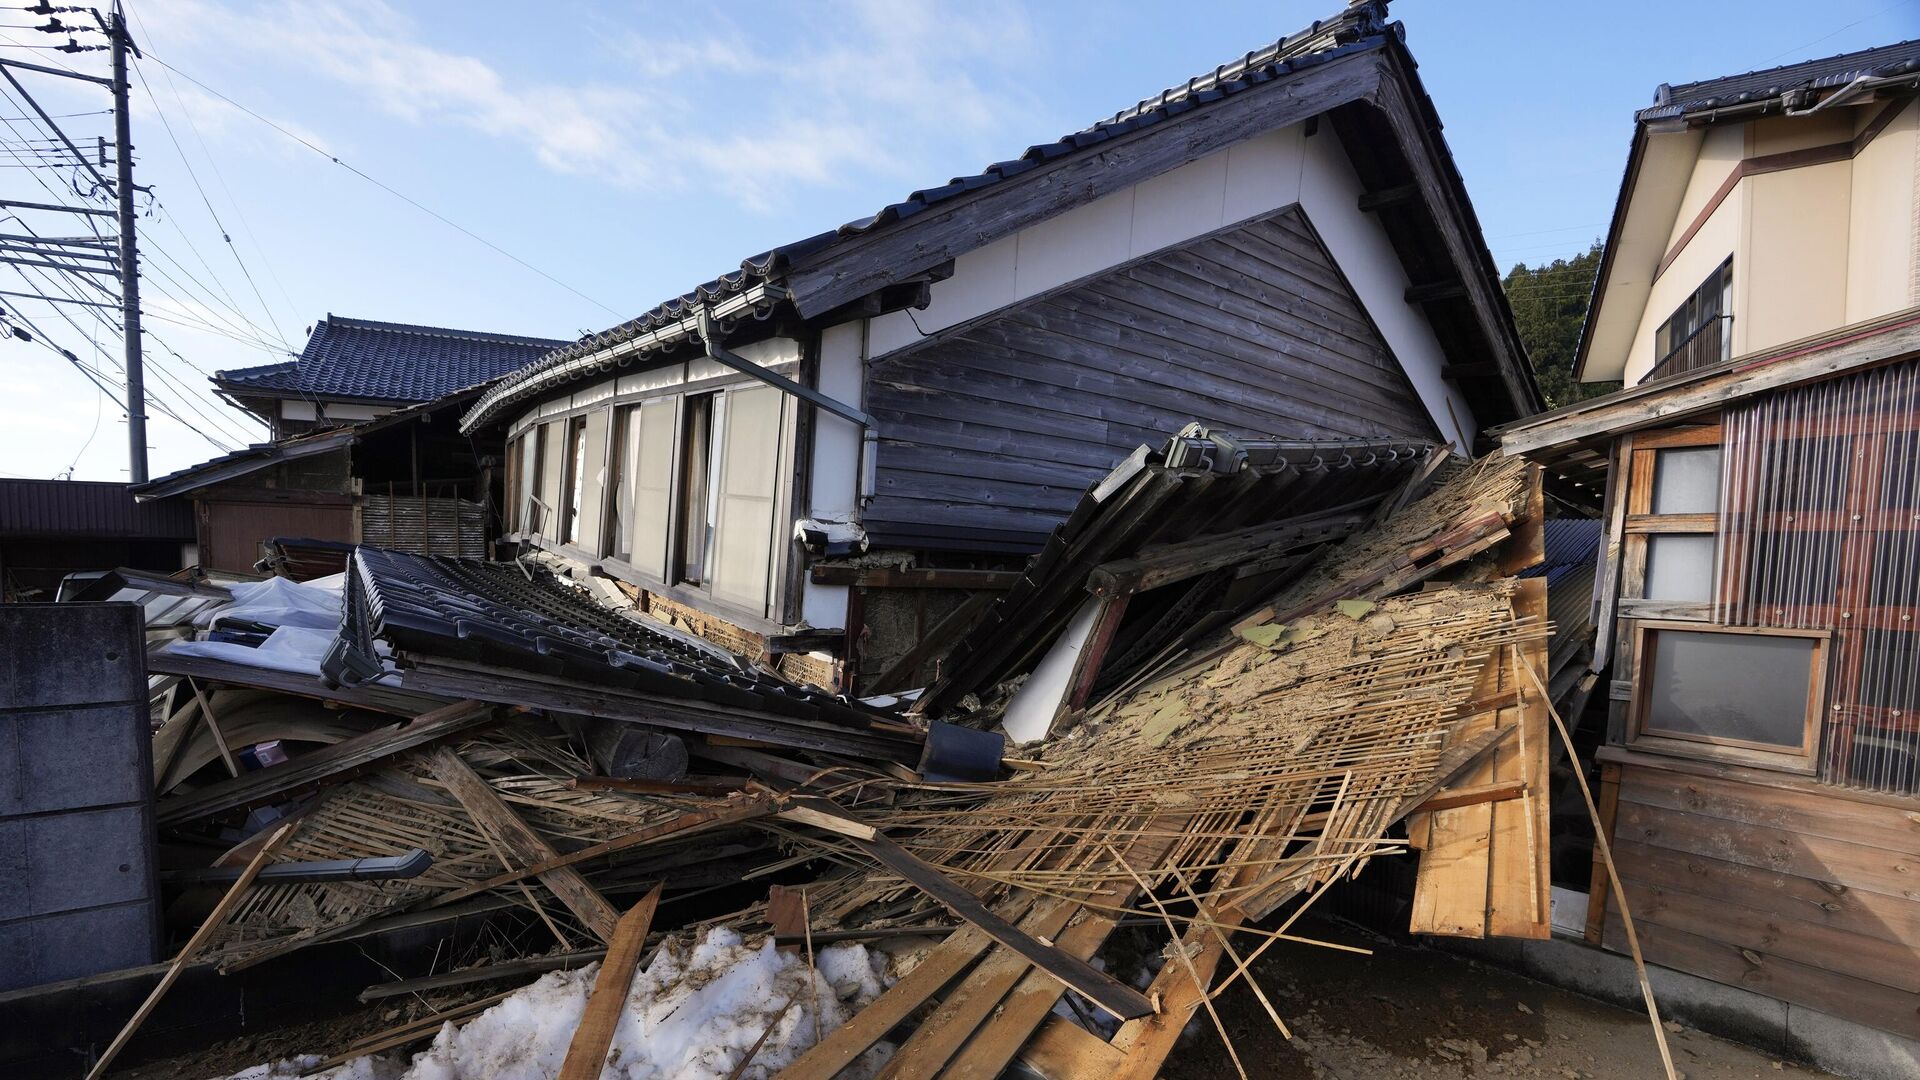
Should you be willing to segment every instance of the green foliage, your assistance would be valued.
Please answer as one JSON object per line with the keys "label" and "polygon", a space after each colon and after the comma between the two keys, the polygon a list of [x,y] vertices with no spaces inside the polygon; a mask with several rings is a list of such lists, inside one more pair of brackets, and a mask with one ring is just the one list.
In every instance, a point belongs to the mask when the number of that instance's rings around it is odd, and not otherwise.
{"label": "green foliage", "polygon": [[1586,253],[1534,267],[1516,263],[1503,281],[1520,337],[1533,365],[1548,408],[1556,408],[1618,389],[1619,383],[1576,383],[1571,369],[1589,302],[1592,284],[1602,258],[1603,245],[1597,240]]}

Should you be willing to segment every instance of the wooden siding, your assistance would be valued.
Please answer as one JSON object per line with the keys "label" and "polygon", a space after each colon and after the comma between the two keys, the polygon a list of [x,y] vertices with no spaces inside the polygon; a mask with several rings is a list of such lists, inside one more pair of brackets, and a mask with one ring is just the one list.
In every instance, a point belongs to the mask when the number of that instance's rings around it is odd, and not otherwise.
{"label": "wooden siding", "polygon": [[[1860,799],[1842,792],[1666,768],[1637,761],[1621,764],[1614,855],[1648,961],[1740,987],[1912,1038],[1920,1036],[1920,823],[1920,803]],[[1605,944],[1624,950],[1619,920],[1609,911]]]}
{"label": "wooden siding", "polygon": [[945,332],[872,363],[867,408],[880,422],[876,496],[863,519],[878,538],[924,536],[1035,545],[1071,509],[1081,492],[1140,444],[1159,442],[1192,420],[1239,436],[1280,438],[1435,437],[1435,427],[1407,379],[1298,207],[1180,246]]}

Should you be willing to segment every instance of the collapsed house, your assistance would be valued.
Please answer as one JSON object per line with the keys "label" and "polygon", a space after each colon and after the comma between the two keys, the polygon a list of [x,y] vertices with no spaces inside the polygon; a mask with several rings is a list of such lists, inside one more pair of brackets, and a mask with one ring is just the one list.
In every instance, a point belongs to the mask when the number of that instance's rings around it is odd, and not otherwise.
{"label": "collapsed house", "polygon": [[[1920,243],[1914,235],[1920,46],[1912,42],[1780,68],[1660,88],[1654,105],[1637,113],[1634,141],[1578,359],[1583,379],[1625,382],[1623,389],[1500,429],[1503,452],[1541,463],[1569,500],[1590,504],[1604,491],[1605,536],[1589,608],[1598,631],[1579,695],[1591,698],[1614,855],[1648,961],[1748,992],[1754,1013],[1784,1015],[1792,1032],[1839,1028],[1891,1060],[1912,1052],[1881,1040],[1920,1038],[1920,911],[1910,879],[1920,853],[1920,726],[1916,726],[1915,505],[1920,502],[1913,425],[1920,381]],[[1626,946],[1604,866],[1594,866],[1585,940],[1615,950]]]}
{"label": "collapsed house", "polygon": [[872,216],[744,260],[740,267],[630,321],[560,349],[491,385],[463,415],[463,430],[505,423],[509,535],[560,558],[576,576],[603,576],[627,584],[642,608],[742,653],[778,656],[798,678],[861,695],[914,688],[938,674],[929,637],[951,641],[966,622],[958,610],[1018,581],[1021,565],[1073,511],[1078,496],[1143,443],[1153,445],[1194,419],[1239,439],[1440,443],[1473,453],[1479,429],[1535,412],[1540,401],[1472,210],[1411,57],[1381,4],[1355,3],[1333,17],[1059,140],[886,206]]}

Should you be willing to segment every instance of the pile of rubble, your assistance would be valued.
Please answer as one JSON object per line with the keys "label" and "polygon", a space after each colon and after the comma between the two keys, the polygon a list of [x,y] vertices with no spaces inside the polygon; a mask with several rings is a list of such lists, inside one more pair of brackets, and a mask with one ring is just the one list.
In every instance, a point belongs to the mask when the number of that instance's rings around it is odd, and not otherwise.
{"label": "pile of rubble", "polygon": [[[1547,638],[1544,579],[1519,577],[1542,558],[1539,475],[1514,459],[1457,464],[1441,450],[1387,443],[1237,446],[1181,439],[1131,458],[1091,491],[1014,588],[981,613],[924,692],[870,704],[800,684],[526,561],[493,564],[358,548],[335,579],[199,587],[123,574],[100,591],[146,604],[156,696],[155,807],[187,942],[172,963],[239,970],[390,926],[449,943],[432,972],[367,988],[362,1000],[407,1005],[397,1023],[245,1076],[594,1076],[996,1077],[1017,1061],[1053,1080],[1154,1076],[1188,1022],[1214,1016],[1214,1003],[1317,900],[1374,858],[1422,850],[1414,928],[1438,933],[1546,935]],[[1101,949],[1123,923],[1161,935],[1164,963],[1139,985],[1115,976]],[[100,1067],[137,1031],[144,1007]]]}

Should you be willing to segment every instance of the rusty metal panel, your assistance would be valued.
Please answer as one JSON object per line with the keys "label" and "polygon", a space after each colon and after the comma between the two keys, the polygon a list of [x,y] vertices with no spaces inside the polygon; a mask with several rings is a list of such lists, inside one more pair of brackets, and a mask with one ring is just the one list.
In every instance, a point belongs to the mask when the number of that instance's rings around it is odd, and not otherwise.
{"label": "rusty metal panel", "polygon": [[255,563],[263,556],[262,543],[276,537],[299,538],[355,543],[353,508],[346,504],[265,503],[247,502],[204,502],[207,544],[201,554],[203,568],[251,574]]}

